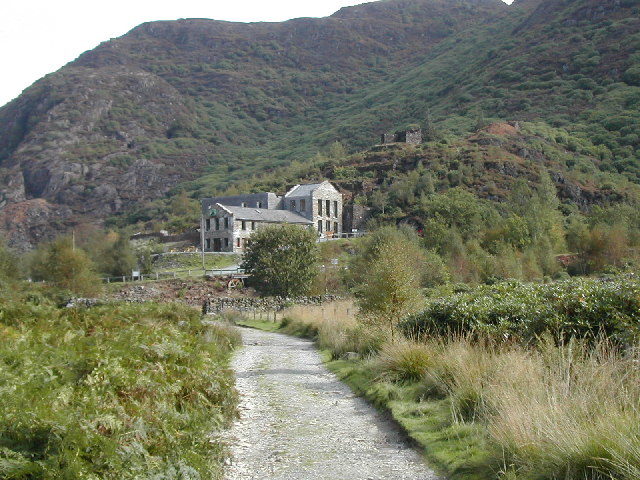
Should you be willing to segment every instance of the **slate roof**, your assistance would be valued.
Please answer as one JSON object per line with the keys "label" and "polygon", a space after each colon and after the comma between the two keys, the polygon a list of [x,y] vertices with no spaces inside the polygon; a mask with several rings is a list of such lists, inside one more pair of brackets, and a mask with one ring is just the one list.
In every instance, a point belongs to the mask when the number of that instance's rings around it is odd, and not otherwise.
{"label": "slate roof", "polygon": [[324,182],[323,183],[311,184],[297,185],[290,190],[290,191],[286,193],[285,197],[295,197],[308,196],[314,191],[321,186]]}
{"label": "slate roof", "polygon": [[287,210],[265,209],[249,208],[232,206],[220,205],[221,206],[239,220],[257,221],[275,223],[313,224],[312,221],[296,213]]}

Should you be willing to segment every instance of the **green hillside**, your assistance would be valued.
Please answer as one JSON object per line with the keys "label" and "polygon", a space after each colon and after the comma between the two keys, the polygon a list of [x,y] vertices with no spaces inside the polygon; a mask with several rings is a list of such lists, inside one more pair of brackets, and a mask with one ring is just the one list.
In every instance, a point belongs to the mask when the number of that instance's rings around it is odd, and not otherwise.
{"label": "green hillside", "polygon": [[[454,145],[491,121],[527,122],[546,132],[547,142],[580,162],[551,158],[536,144],[538,136],[521,138],[521,148],[537,152],[540,162],[564,162],[592,192],[575,201],[580,208],[625,199],[630,189],[616,173],[635,183],[640,182],[638,161],[640,82],[640,30],[637,0],[520,0],[509,7],[499,0],[386,0],[344,9],[325,19],[299,19],[281,23],[243,24],[194,19],[143,24],[119,39],[108,41],[30,87],[19,98],[0,109],[0,229],[21,249],[78,223],[99,223],[115,214],[117,224],[173,218],[168,198],[184,188],[193,199],[237,186],[268,172],[285,172],[292,181],[305,177],[318,161],[315,154],[340,141],[348,152],[364,151],[375,143],[379,133],[415,122],[427,127],[428,140]],[[501,180],[489,169],[457,183],[483,182],[500,186]],[[452,167],[450,176],[465,176],[469,172]]]}

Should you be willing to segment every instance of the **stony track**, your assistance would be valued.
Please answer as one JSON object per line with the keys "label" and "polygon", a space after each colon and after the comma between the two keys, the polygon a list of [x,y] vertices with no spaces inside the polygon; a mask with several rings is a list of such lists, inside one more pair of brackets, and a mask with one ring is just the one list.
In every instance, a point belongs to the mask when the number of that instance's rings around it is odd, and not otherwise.
{"label": "stony track", "polygon": [[361,399],[354,396],[351,390],[326,369],[312,343],[306,340],[250,329],[242,329],[245,346],[236,353],[232,363],[237,375],[237,387],[241,396],[240,410],[241,418],[226,435],[232,454],[226,473],[226,480],[265,479],[292,480],[307,480],[426,479],[433,480],[437,477],[424,463],[418,453],[407,445],[396,427]]}

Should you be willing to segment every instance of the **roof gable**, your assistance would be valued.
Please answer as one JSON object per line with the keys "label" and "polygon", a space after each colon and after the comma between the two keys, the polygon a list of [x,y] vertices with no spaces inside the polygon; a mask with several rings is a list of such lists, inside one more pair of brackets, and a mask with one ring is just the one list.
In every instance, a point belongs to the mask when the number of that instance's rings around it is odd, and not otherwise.
{"label": "roof gable", "polygon": [[311,195],[315,191],[319,188],[323,186],[328,186],[337,191],[333,185],[328,181],[323,181],[322,183],[310,184],[304,184],[296,185],[285,194],[285,197],[289,198],[292,197],[306,197]]}

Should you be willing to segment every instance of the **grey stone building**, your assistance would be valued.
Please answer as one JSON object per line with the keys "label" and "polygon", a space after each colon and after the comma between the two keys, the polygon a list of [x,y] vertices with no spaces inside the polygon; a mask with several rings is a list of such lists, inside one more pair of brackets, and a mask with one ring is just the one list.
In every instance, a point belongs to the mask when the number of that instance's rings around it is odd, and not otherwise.
{"label": "grey stone building", "polygon": [[205,251],[242,253],[248,244],[251,234],[267,225],[280,224],[293,224],[315,229],[319,236],[334,236],[342,234],[342,211],[343,207],[342,196],[330,182],[326,181],[318,184],[296,185],[282,197],[270,192],[222,197],[206,198],[202,200],[202,247]]}
{"label": "grey stone building", "polygon": [[409,128],[405,130],[398,131],[394,133],[385,133],[381,135],[381,144],[400,143],[405,143],[414,145],[421,144],[423,140],[422,128],[416,127],[418,128]]}

